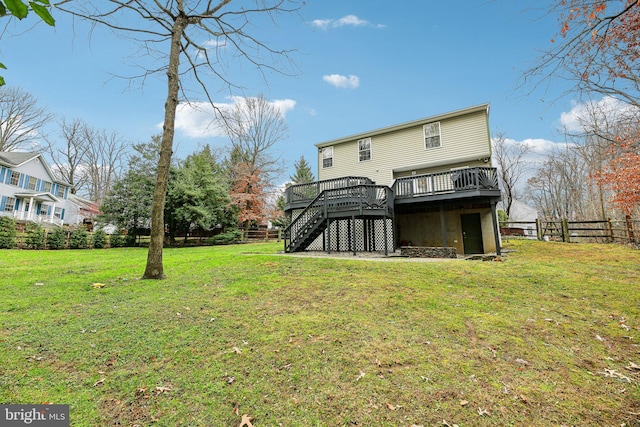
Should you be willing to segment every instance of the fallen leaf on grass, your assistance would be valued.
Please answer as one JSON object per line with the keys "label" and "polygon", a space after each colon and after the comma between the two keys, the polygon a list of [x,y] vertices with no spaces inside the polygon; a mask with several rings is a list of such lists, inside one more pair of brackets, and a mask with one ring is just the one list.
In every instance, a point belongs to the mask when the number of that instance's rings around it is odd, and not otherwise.
{"label": "fallen leaf on grass", "polygon": [[358,381],[363,378],[364,378],[366,374],[364,373],[366,372],[360,371],[358,377],[357,376],[356,381]]}
{"label": "fallen leaf on grass", "polygon": [[92,287],[96,289],[103,288],[107,285],[103,283],[94,283],[93,282]]}
{"label": "fallen leaf on grass", "polygon": [[107,378],[103,378],[97,381],[93,384],[93,387],[96,387],[104,383],[106,379]]}
{"label": "fallen leaf on grass", "polygon": [[34,284],[36,285],[34,286],[44,286],[44,283],[38,282]]}
{"label": "fallen leaf on grass", "polygon": [[389,403],[386,403],[387,408],[390,410],[395,411],[399,410],[399,409],[403,407],[400,405],[393,405]]}
{"label": "fallen leaf on grass", "polygon": [[455,424],[449,424],[446,420],[445,421],[444,418],[442,422],[443,426],[450,427],[459,427],[458,425],[454,423]]}
{"label": "fallen leaf on grass", "polygon": [[479,416],[481,416],[485,415],[490,416],[490,414],[487,410],[480,408],[478,408],[478,412]]}
{"label": "fallen leaf on grass", "polygon": [[469,404],[470,403],[466,400],[461,400],[460,403],[461,406],[465,406]]}
{"label": "fallen leaf on grass", "polygon": [[230,385],[236,380],[235,377],[229,376],[225,378],[227,384]]}
{"label": "fallen leaf on grass", "polygon": [[529,365],[529,362],[523,359],[519,358],[515,360],[515,362],[523,365]]}
{"label": "fallen leaf on grass", "polygon": [[172,391],[172,389],[168,387],[158,386],[155,387],[155,392],[158,394],[168,393],[168,392]]}
{"label": "fallen leaf on grass", "polygon": [[242,415],[242,417],[241,422],[239,426],[240,427],[253,427],[253,425],[251,422],[253,419],[253,417],[251,417],[246,414]]}
{"label": "fallen leaf on grass", "polygon": [[237,354],[242,354],[242,350],[235,346],[231,349]]}
{"label": "fallen leaf on grass", "polygon": [[631,370],[640,370],[640,365],[638,365],[632,362],[628,362],[630,363],[629,366],[626,367],[626,369]]}
{"label": "fallen leaf on grass", "polygon": [[606,377],[608,377],[617,379],[631,383],[632,382],[630,378],[620,373],[615,370],[605,368],[604,372],[598,372]]}

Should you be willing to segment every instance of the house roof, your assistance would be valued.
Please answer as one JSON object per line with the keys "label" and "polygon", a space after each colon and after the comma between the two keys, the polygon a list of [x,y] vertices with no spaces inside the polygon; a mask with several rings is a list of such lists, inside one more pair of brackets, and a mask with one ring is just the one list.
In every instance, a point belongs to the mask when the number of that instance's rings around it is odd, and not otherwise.
{"label": "house roof", "polygon": [[22,198],[32,198],[37,201],[56,202],[56,203],[60,201],[57,197],[50,193],[46,192],[23,191],[21,192],[15,193],[15,196]]}
{"label": "house roof", "polygon": [[53,182],[66,186],[70,186],[70,184],[63,180],[56,178],[42,154],[26,152],[6,152],[0,151],[0,165],[12,168],[18,167],[36,158],[39,158],[41,163],[47,172]]}
{"label": "house roof", "polygon": [[0,162],[10,167],[16,167],[40,155],[38,153],[18,152],[0,152]]}
{"label": "house roof", "polygon": [[457,110],[442,114],[427,117],[399,124],[377,129],[348,136],[316,144],[316,147],[321,148],[373,136],[391,132],[408,128],[419,125],[443,120],[468,114],[481,111],[489,111],[489,103],[479,105]]}

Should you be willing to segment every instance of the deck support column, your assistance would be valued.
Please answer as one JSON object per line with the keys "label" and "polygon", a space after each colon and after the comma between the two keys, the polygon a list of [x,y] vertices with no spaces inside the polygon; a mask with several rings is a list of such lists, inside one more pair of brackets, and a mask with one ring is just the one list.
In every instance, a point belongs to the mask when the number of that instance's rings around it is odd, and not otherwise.
{"label": "deck support column", "polygon": [[440,220],[441,224],[442,242],[442,246],[444,247],[448,247],[447,238],[446,228],[446,224],[444,208],[444,204],[440,203]]}
{"label": "deck support column", "polygon": [[331,233],[330,229],[331,225],[331,221],[328,217],[327,219],[327,226],[326,233],[327,239],[326,237],[327,243],[326,250],[330,255],[331,251],[331,237],[330,239]]}
{"label": "deck support column", "polygon": [[356,239],[355,237],[356,233],[355,231],[356,227],[355,220],[355,216],[352,216],[350,225],[353,230],[353,232],[351,234],[351,239],[352,239],[350,243],[352,245],[353,251],[353,255],[356,256]]}
{"label": "deck support column", "polygon": [[496,254],[501,256],[501,249],[499,229],[497,211],[496,206],[497,202],[493,201],[491,203],[491,210],[493,226],[494,236],[496,248]]}
{"label": "deck support column", "polygon": [[386,217],[384,218],[383,219],[383,230],[384,242],[385,256],[389,255],[388,254],[388,250],[387,225],[387,221]]}

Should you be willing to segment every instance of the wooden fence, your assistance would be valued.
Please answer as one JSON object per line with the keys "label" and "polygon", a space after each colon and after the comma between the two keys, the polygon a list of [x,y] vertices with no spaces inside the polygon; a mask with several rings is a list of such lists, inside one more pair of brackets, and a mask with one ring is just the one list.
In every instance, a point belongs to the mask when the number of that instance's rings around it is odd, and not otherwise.
{"label": "wooden fence", "polygon": [[503,237],[516,236],[521,236],[533,238],[540,240],[549,240],[567,242],[611,242],[636,244],[640,243],[640,221],[634,220],[628,215],[624,220],[595,220],[571,221],[566,219],[547,221],[538,219],[534,221],[514,221],[500,222],[501,232]]}

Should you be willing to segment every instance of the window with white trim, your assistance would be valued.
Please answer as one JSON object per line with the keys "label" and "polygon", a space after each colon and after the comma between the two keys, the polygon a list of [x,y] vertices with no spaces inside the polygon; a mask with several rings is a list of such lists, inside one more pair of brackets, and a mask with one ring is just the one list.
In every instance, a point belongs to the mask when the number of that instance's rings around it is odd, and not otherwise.
{"label": "window with white trim", "polygon": [[9,184],[14,186],[18,186],[19,181],[20,177],[20,173],[12,170]]}
{"label": "window with white trim", "polygon": [[322,148],[322,167],[323,169],[327,168],[331,168],[333,165],[333,146],[329,146],[331,147],[326,147]]}
{"label": "window with white trim", "polygon": [[38,179],[32,176],[28,176],[28,189],[31,190],[35,190],[36,188],[37,180]]}
{"label": "window with white trim", "polygon": [[435,122],[433,123],[427,124],[423,126],[424,137],[425,143],[425,149],[428,149],[441,147],[441,143],[440,122]]}
{"label": "window with white trim", "polygon": [[59,185],[57,193],[57,197],[62,198],[64,198],[65,188],[66,187],[60,186]]}
{"label": "window with white trim", "polygon": [[44,191],[47,192],[51,192],[52,188],[52,183],[50,182],[45,182],[44,187]]}
{"label": "window with white trim", "polygon": [[16,199],[12,197],[7,197],[5,203],[4,211],[7,212],[13,212],[15,209]]}
{"label": "window with white trim", "polygon": [[371,138],[367,138],[359,140],[358,141],[358,148],[359,160],[360,162],[365,161],[371,160]]}
{"label": "window with white trim", "polygon": [[54,217],[61,219],[62,217],[62,208],[60,207],[55,207],[54,213]]}

